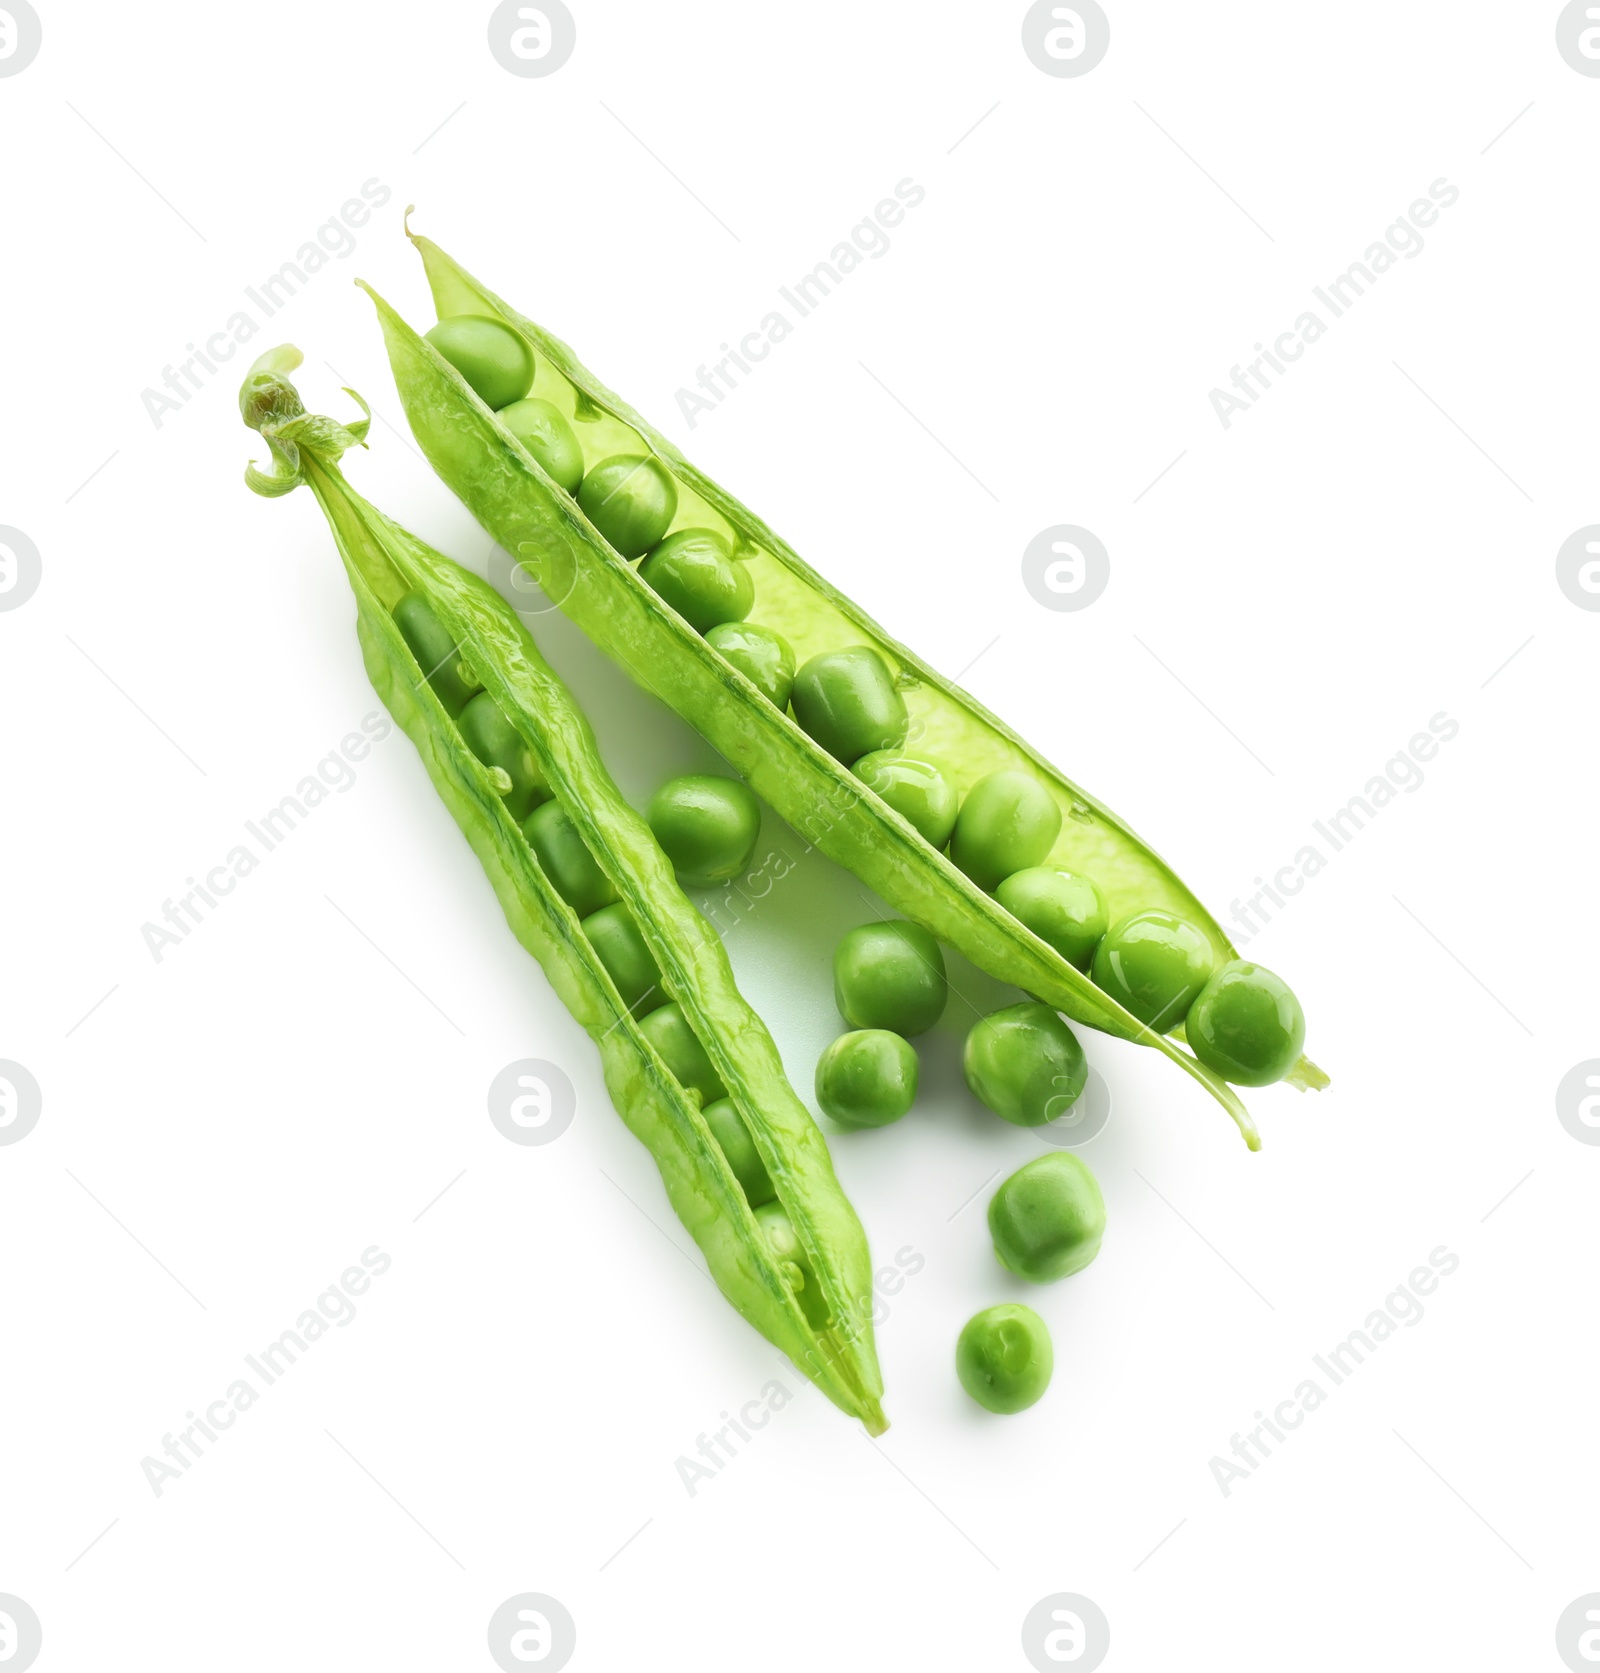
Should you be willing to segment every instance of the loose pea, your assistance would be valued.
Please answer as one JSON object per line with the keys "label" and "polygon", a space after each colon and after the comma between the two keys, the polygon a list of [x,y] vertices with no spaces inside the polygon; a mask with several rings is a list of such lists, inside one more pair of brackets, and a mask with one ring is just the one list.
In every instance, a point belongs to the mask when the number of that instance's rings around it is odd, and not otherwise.
{"label": "loose pea", "polygon": [[1096,1179],[1077,1155],[1056,1150],[1031,1160],[1005,1180],[990,1201],[988,1221],[997,1260],[1008,1270],[1034,1283],[1052,1282],[1085,1268],[1098,1254],[1105,1226],[1105,1207]]}
{"label": "loose pea", "polygon": [[673,1075],[686,1090],[698,1096],[703,1106],[726,1098],[726,1090],[716,1073],[703,1046],[695,1034],[680,1006],[670,1002],[650,1012],[639,1024],[641,1031],[651,1042]]}
{"label": "loose pea", "polygon": [[1045,1393],[1053,1373],[1053,1350],[1047,1326],[1035,1311],[1015,1302],[988,1307],[969,1320],[959,1335],[956,1352],[956,1370],[963,1388],[979,1405],[996,1414],[1011,1415],[1031,1407]]}
{"label": "loose pea", "polygon": [[538,807],[523,824],[524,833],[550,882],[580,918],[585,918],[618,899],[617,891],[594,858],[571,819],[558,802],[551,800]]}
{"label": "loose pea", "polygon": [[577,496],[581,509],[607,541],[625,558],[637,557],[661,541],[677,511],[677,491],[675,481],[662,463],[653,456],[616,455],[599,462],[585,476]]}
{"label": "loose pea", "polygon": [[540,767],[522,737],[488,692],[481,692],[464,707],[457,722],[464,739],[482,763],[505,774],[510,783],[500,791],[514,819],[522,822],[538,803],[549,798],[550,793]]}
{"label": "loose pea", "polygon": [[1213,971],[1214,955],[1211,944],[1198,928],[1166,911],[1147,910],[1125,918],[1113,925],[1096,950],[1091,969],[1092,980],[1147,1026],[1164,1033],[1178,1027]]}
{"label": "loose pea", "polygon": [[638,574],[700,634],[722,624],[742,621],[754,602],[754,589],[747,565],[733,560],[727,544],[714,530],[685,528],[670,535],[640,564]]}
{"label": "loose pea", "polygon": [[747,623],[730,621],[712,628],[705,635],[706,641],[727,661],[741,672],[779,710],[787,709],[794,680],[794,654],[787,641],[774,631]]}
{"label": "loose pea", "polygon": [[952,861],[984,890],[993,890],[1003,879],[1020,870],[1038,866],[1052,849],[1061,828],[1061,810],[1053,795],[1037,778],[1026,772],[1007,768],[981,778],[969,791],[956,820],[950,850]]}
{"label": "loose pea", "polygon": [[954,789],[934,765],[886,750],[872,752],[855,763],[853,771],[862,782],[905,819],[936,849],[944,849],[957,818],[958,799]]}
{"label": "loose pea", "polygon": [[665,782],[651,800],[647,820],[663,850],[672,862],[680,882],[693,887],[707,887],[733,878],[747,866],[759,834],[760,808],[756,797],[743,782],[718,776],[688,775]]}
{"label": "loose pea", "polygon": [[1032,1000],[1003,1008],[979,1020],[969,1032],[964,1048],[963,1068],[969,1088],[992,1112],[1019,1126],[1039,1126],[1066,1112],[1081,1094],[1087,1079],[1087,1064],[1080,1044],[1064,1020],[1047,1005]]}
{"label": "loose pea", "polygon": [[1090,879],[1057,868],[1038,866],[1017,871],[1004,879],[994,892],[998,903],[1077,968],[1087,972],[1095,950],[1108,928],[1107,902],[1097,885]]}
{"label": "loose pea", "polygon": [[628,908],[620,902],[602,908],[582,920],[582,928],[602,965],[610,976],[625,1008],[637,1016],[660,1006],[665,998],[660,989],[660,971]]}
{"label": "loose pea", "polygon": [[534,379],[534,356],[526,340],[501,321],[481,316],[463,315],[444,318],[426,333],[426,339],[460,374],[485,404],[496,411],[525,397]]}
{"label": "loose pea", "polygon": [[870,647],[859,646],[813,656],[796,674],[791,697],[796,721],[824,750],[848,765],[869,753],[896,748],[904,741],[909,722],[904,700],[880,654]]}
{"label": "loose pea", "polygon": [[723,1098],[706,1105],[702,1113],[751,1207],[758,1207],[773,1200],[776,1194],[764,1162],[751,1137],[746,1124],[731,1099]]}
{"label": "loose pea", "polygon": [[514,402],[500,411],[501,421],[545,470],[548,475],[570,494],[576,491],[583,477],[583,453],[574,431],[556,407],[543,399],[528,397]]}
{"label": "loose pea", "polygon": [[782,1203],[771,1202],[755,1209],[754,1216],[808,1320],[815,1325],[826,1322],[828,1311],[826,1302],[817,1283],[810,1259]]}
{"label": "loose pea", "polygon": [[1305,1035],[1305,1015],[1294,993],[1276,974],[1256,964],[1235,960],[1214,974],[1189,1009],[1185,1024],[1186,1037],[1198,1060],[1230,1082],[1250,1086],[1266,1085],[1281,1079],[1300,1057]]}
{"label": "loose pea", "polygon": [[412,592],[403,596],[394,607],[393,616],[404,640],[415,658],[427,682],[453,717],[457,716],[481,687],[475,675],[463,674],[459,648],[422,593]]}
{"label": "loose pea", "polygon": [[815,1079],[815,1093],[822,1110],[845,1127],[875,1128],[889,1125],[906,1114],[915,1100],[918,1081],[918,1058],[913,1048],[899,1035],[879,1028],[850,1032],[833,1041],[819,1059]]}
{"label": "loose pea", "polygon": [[842,937],[833,958],[834,995],[840,1014],[853,1029],[885,1029],[907,1036],[923,1033],[938,1021],[945,1008],[949,992],[943,953],[934,937],[921,926],[902,920],[861,924]]}

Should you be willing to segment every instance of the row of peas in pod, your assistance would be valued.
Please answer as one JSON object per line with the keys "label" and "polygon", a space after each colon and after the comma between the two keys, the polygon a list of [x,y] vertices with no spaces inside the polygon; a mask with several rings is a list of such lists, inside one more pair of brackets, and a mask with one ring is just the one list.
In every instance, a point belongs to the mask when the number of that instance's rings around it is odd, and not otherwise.
{"label": "row of peas in pod", "polygon": [[[876,648],[860,644],[822,652],[797,668],[793,650],[781,635],[747,619],[757,603],[750,572],[719,532],[706,528],[670,529],[678,509],[677,483],[660,459],[644,453],[607,456],[588,469],[574,429],[552,403],[530,396],[535,362],[527,341],[497,319],[461,314],[439,321],[426,336],[624,558],[639,559],[638,575],[771,703],[790,712],[799,726],[1020,922],[1146,1025],[1163,1034],[1182,1028],[1195,1057],[1225,1080],[1263,1086],[1284,1077],[1300,1057],[1306,1021],[1295,995],[1276,974],[1250,961],[1234,960],[1219,968],[1208,935],[1172,912],[1142,909],[1110,923],[1105,896],[1094,880],[1046,863],[1062,828],[1061,808],[1049,788],[1025,770],[1005,769],[983,776],[961,798],[936,764],[904,753],[910,718],[892,673]],[[875,1052],[888,1072],[888,1047],[852,1046],[846,1057]]]}
{"label": "row of peas in pod", "polygon": [[[478,680],[426,598],[413,591],[397,601],[393,617],[423,676],[452,716],[466,744],[487,768],[545,875],[580,920],[580,927],[624,1004],[676,1080],[696,1102],[811,1322],[821,1323],[822,1297],[805,1285],[809,1261],[749,1131],[681,1007],[663,992],[661,972],[632,915],[565,810],[554,800],[528,747],[504,712]],[[707,884],[735,875],[747,862],[759,828],[759,806],[746,785],[724,778],[684,778],[665,784],[650,805],[649,822],[684,883]]]}

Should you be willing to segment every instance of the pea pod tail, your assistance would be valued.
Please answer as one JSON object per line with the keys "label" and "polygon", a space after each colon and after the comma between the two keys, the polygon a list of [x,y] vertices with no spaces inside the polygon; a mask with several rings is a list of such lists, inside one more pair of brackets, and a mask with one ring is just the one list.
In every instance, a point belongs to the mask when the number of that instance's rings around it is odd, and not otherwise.
{"label": "pea pod tail", "polygon": [[[560,999],[596,1042],[612,1102],[655,1159],[672,1207],[703,1253],[712,1278],[741,1314],[789,1357],[832,1401],[876,1435],[886,1427],[873,1337],[871,1262],[862,1227],[836,1179],[823,1137],[785,1079],[775,1043],[737,990],[721,942],[677,886],[664,853],[603,766],[587,721],[512,609],[492,588],[376,511],[345,481],[337,460],[365,437],[366,421],[345,425],[306,413],[286,374],[299,364],[298,352],[284,347],[262,357],[244,381],[240,412],[270,445],[273,469],[248,472],[247,485],[270,498],[306,484],[322,506],[356,599],[358,636],[369,675],[485,869],[514,934],[542,965]],[[534,757],[548,786],[627,905],[661,972],[662,987],[681,1008],[750,1131],[807,1261],[803,1272],[776,1256],[693,1095],[679,1083],[621,996],[571,906],[546,876],[491,769],[465,745],[454,717],[417,663],[392,613],[398,601],[420,592]]]}

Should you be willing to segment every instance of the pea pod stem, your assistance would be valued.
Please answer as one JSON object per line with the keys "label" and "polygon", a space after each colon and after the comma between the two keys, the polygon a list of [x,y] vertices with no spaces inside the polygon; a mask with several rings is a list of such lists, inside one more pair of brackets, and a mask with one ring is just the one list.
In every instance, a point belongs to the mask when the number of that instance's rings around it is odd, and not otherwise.
{"label": "pea pod stem", "polygon": [[[795,828],[899,909],[991,974],[1047,1001],[1075,1020],[1157,1050],[1181,1067],[1226,1109],[1253,1151],[1260,1134],[1234,1089],[1167,1036],[1152,1031],[1006,912],[775,707],[654,594],[450,365],[372,287],[364,285],[375,304],[408,422],[430,463],[491,534],[524,564],[553,600],[638,681],[695,726]],[[698,512],[730,529],[743,556],[763,562],[758,591],[776,613],[770,622],[805,654],[827,629],[844,630],[879,650],[904,686],[921,689],[945,763],[954,755],[981,760],[983,769],[1023,766],[1046,781],[1063,809],[1063,844],[1076,869],[1096,878],[1121,912],[1154,906],[1177,912],[1202,929],[1220,961],[1237,956],[1220,926],[1161,859],[1116,817],[966,693],[920,660],[805,564],[772,530],[688,462],[675,447],[583,368],[565,345],[511,308],[425,238],[409,234],[422,256],[440,317],[467,312],[497,319],[521,335],[568,389],[576,424],[595,426],[597,452],[628,440],[649,450],[670,468]],[[1289,1079],[1303,1088],[1327,1083],[1320,1071],[1304,1059]]]}
{"label": "pea pod stem", "polygon": [[[347,426],[305,413],[288,378],[300,356],[287,346],[261,358],[241,393],[242,416],[269,441],[273,469],[247,471],[248,486],[269,497],[308,485],[326,515],[357,602],[357,627],[367,671],[385,704],[418,749],[433,782],[482,862],[515,934],[544,967],[561,999],[599,1046],[608,1091],[625,1121],[652,1151],[673,1207],[701,1249],[715,1281],[740,1312],[873,1435],[886,1428],[871,1323],[871,1270],[865,1235],[834,1174],[825,1140],[785,1079],[773,1039],[737,990],[722,944],[682,892],[661,849],[605,769],[586,719],[511,607],[492,588],[382,515],[349,485],[337,463],[344,450],[364,442],[367,419]],[[822,1322],[811,1323],[693,1096],[679,1084],[618,993],[573,910],[546,878],[494,776],[465,745],[452,717],[419,668],[391,613],[397,601],[420,590],[474,671],[535,757],[547,783],[633,916],[662,974],[662,987],[682,1011],[743,1118],[809,1262]]]}

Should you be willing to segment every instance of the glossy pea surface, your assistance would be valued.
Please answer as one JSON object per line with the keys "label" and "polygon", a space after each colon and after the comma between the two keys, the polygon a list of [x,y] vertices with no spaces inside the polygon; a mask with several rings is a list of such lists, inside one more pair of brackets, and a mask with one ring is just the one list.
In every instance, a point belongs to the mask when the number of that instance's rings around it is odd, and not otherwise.
{"label": "glossy pea surface", "polygon": [[666,537],[639,566],[639,576],[698,632],[703,634],[722,624],[741,621],[748,615],[754,600],[754,588],[747,565],[734,561],[726,542],[711,529],[683,529]]}
{"label": "glossy pea surface", "polygon": [[794,653],[786,639],[771,630],[742,621],[727,621],[705,633],[706,642],[736,668],[778,709],[785,710],[790,700],[795,671]]}
{"label": "glossy pea surface", "polygon": [[1033,1159],[1005,1180],[990,1201],[988,1221],[996,1258],[1009,1271],[1034,1283],[1052,1282],[1084,1269],[1099,1253],[1105,1225],[1105,1207],[1098,1183],[1085,1163],[1073,1153],[1057,1150]]}
{"label": "glossy pea surface", "polygon": [[853,647],[812,657],[797,673],[790,698],[796,721],[816,743],[846,766],[873,752],[896,748],[904,741],[909,723],[905,703],[882,657],[872,647]]}
{"label": "glossy pea surface", "polygon": [[490,693],[482,691],[468,702],[456,720],[464,739],[481,762],[506,774],[510,786],[500,791],[510,813],[521,823],[539,802],[549,799],[549,791],[535,757]]}
{"label": "glossy pea surface", "polygon": [[554,481],[569,493],[575,493],[583,477],[583,453],[573,429],[556,407],[543,399],[529,397],[517,400],[499,411],[500,420],[533,456]]}
{"label": "glossy pea surface", "polygon": [[618,899],[615,889],[585,843],[567,812],[553,799],[537,808],[524,823],[524,833],[550,882],[580,918],[585,918]]}
{"label": "glossy pea surface", "polygon": [[1087,1064],[1081,1045],[1066,1023],[1049,1005],[1027,1001],[1000,1009],[979,1020],[969,1032],[963,1052],[963,1069],[969,1088],[991,1111],[1018,1126],[1038,1126],[1063,1114],[1082,1093],[1087,1077]]}
{"label": "glossy pea surface", "polygon": [[706,1105],[703,1112],[706,1121],[751,1207],[757,1207],[774,1199],[775,1192],[765,1165],[743,1119],[731,1099],[723,1098]]}
{"label": "glossy pea surface", "polygon": [[1251,1086],[1269,1085],[1285,1076],[1301,1055],[1305,1034],[1305,1015],[1294,993],[1273,971],[1240,959],[1227,964],[1212,977],[1190,1007],[1185,1024],[1186,1039],[1198,1060],[1232,1083]]}
{"label": "glossy pea surface", "polygon": [[1091,968],[1092,980],[1147,1026],[1165,1034],[1178,1026],[1213,972],[1214,958],[1211,944],[1198,928],[1173,914],[1155,909],[1128,916],[1112,926],[1096,951]]}
{"label": "glossy pea surface", "polygon": [[1078,969],[1087,972],[1096,948],[1108,929],[1107,905],[1103,894],[1092,880],[1054,867],[1036,866],[1020,870],[1003,879],[994,892],[998,903]]}
{"label": "glossy pea surface", "polygon": [[639,1024],[641,1031],[652,1043],[673,1075],[685,1089],[698,1095],[703,1106],[726,1098],[726,1090],[716,1073],[704,1048],[679,1005],[670,1003],[648,1013]]}
{"label": "glossy pea surface", "polygon": [[619,902],[600,909],[582,920],[582,927],[597,956],[611,978],[625,1008],[637,1016],[662,1002],[660,971],[627,906]]}
{"label": "glossy pea surface", "polygon": [[860,925],[842,937],[833,958],[834,995],[840,1014],[853,1029],[882,1029],[908,1036],[923,1033],[937,1022],[945,1009],[949,987],[942,950],[933,936],[920,926],[906,921],[887,921]]}
{"label": "glossy pea surface", "polygon": [[635,558],[660,543],[677,511],[677,489],[672,476],[660,461],[651,455],[615,455],[597,463],[584,478],[576,496],[581,509],[608,542],[625,558]]}
{"label": "glossy pea surface", "polygon": [[872,752],[855,762],[853,770],[858,778],[906,821],[934,848],[942,850],[949,840],[958,813],[959,799],[953,787],[935,765],[885,749]]}
{"label": "glossy pea surface", "polygon": [[989,1307],[973,1316],[962,1329],[956,1346],[956,1367],[959,1380],[969,1396],[988,1411],[1003,1415],[1015,1414],[1035,1404],[1047,1390],[1053,1371],[1053,1349],[1047,1325],[1032,1309],[1016,1302]]}
{"label": "glossy pea surface", "polygon": [[815,1077],[815,1093],[822,1111],[842,1125],[853,1128],[875,1128],[889,1125],[907,1114],[915,1099],[918,1082],[918,1060],[914,1049],[898,1034],[877,1028],[850,1032],[833,1041],[819,1059]]}
{"label": "glossy pea surface", "polygon": [[401,634],[429,685],[452,716],[458,716],[466,705],[481,688],[475,677],[467,678],[462,674],[459,647],[426,598],[420,592],[411,592],[400,598],[392,613]]}
{"label": "glossy pea surface", "polygon": [[657,790],[649,805],[648,823],[682,883],[694,887],[707,887],[736,877],[748,864],[760,830],[760,806],[752,791],[740,781],[712,775],[686,775],[668,781]]}
{"label": "glossy pea surface", "polygon": [[1054,845],[1061,827],[1061,811],[1053,795],[1035,776],[1019,770],[1004,769],[985,776],[972,786],[960,809],[950,841],[951,860],[981,888],[991,891],[1005,878],[1018,871],[1040,865]]}
{"label": "glossy pea surface", "polygon": [[461,375],[482,401],[493,410],[504,408],[526,396],[533,380],[535,367],[533,351],[524,338],[500,321],[482,316],[463,315],[444,318],[426,333],[426,339]]}

